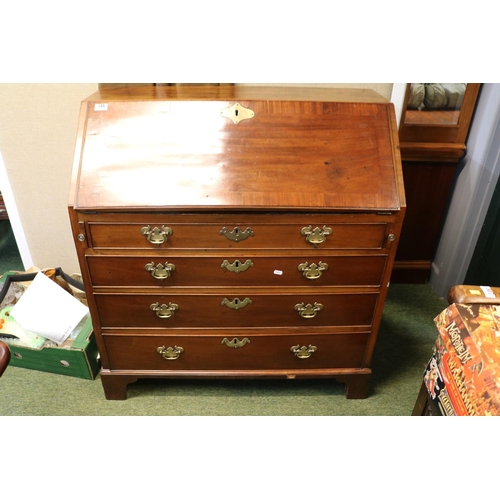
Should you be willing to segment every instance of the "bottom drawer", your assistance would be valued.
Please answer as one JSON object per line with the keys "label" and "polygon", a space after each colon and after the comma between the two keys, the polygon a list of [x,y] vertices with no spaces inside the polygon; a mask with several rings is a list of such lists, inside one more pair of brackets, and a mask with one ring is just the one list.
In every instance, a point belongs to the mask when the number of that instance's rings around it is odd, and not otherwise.
{"label": "bottom drawer", "polygon": [[160,336],[144,335],[138,336],[116,335],[104,335],[110,370],[230,370],[328,368],[360,368],[362,363],[369,336],[368,333],[357,334],[295,335],[254,336],[250,335],[170,336]]}

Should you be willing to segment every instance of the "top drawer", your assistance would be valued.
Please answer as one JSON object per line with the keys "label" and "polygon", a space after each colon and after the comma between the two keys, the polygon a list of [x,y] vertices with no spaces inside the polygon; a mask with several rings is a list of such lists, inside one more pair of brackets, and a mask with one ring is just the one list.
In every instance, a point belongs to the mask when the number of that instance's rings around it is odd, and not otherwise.
{"label": "top drawer", "polygon": [[228,223],[182,224],[171,223],[166,216],[164,222],[145,223],[122,223],[88,222],[89,244],[92,248],[113,249],[123,248],[134,249],[245,249],[310,249],[314,248],[329,249],[380,249],[384,247],[387,233],[387,223],[332,223],[328,220],[297,223],[280,224]]}

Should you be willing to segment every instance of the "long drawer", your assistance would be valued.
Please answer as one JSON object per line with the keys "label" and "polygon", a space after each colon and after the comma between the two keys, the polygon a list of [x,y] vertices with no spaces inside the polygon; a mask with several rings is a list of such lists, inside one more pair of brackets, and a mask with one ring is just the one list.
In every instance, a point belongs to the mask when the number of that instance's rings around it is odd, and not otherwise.
{"label": "long drawer", "polygon": [[86,256],[93,286],[104,287],[128,287],[132,286],[147,287],[177,287],[216,286],[220,287],[245,286],[379,286],[386,263],[386,255],[333,256],[322,254],[310,253],[304,256],[292,257],[247,257],[243,254],[237,258],[168,256],[168,261],[164,255],[158,254],[146,257],[132,256],[109,257],[105,256]]}
{"label": "long drawer", "polygon": [[98,293],[94,295],[102,328],[199,328],[228,327],[293,327],[346,326],[355,325],[368,327],[372,324],[373,316],[379,293],[323,294],[293,292],[276,295],[269,293],[252,293],[240,292],[238,295],[216,293],[162,294],[114,294]]}
{"label": "long drawer", "polygon": [[317,247],[323,249],[380,249],[384,247],[387,229],[387,223],[346,223],[340,224],[327,218],[321,221],[298,223],[266,224],[249,222],[241,224],[236,220],[232,223],[227,222],[223,223],[187,224],[171,223],[168,217],[161,223],[124,223],[88,222],[88,229],[90,240],[90,245],[95,248],[125,248],[144,249],[148,248],[169,249],[225,249],[229,248],[246,249],[309,249]]}
{"label": "long drawer", "polygon": [[148,336],[103,335],[109,361],[109,368],[113,370],[209,370],[294,369],[349,368],[361,367],[369,335],[364,334],[307,335],[248,336],[235,335],[193,336]]}

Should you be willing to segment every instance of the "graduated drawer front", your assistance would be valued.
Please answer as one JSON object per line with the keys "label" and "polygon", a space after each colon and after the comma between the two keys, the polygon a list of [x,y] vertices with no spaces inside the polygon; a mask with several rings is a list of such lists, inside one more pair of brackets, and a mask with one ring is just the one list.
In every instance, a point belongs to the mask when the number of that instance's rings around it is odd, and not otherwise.
{"label": "graduated drawer front", "polygon": [[219,287],[244,286],[379,286],[385,267],[386,255],[366,256],[333,256],[311,253],[309,255],[294,257],[246,257],[243,253],[237,257],[197,257],[167,256],[159,254],[147,257],[127,256],[116,257],[88,256],[87,261],[93,286],[98,287],[129,287],[133,286],[146,287],[176,287],[215,286]]}
{"label": "graduated drawer front", "polygon": [[[166,216],[164,223],[126,224],[91,222],[87,224],[90,237],[90,245],[95,248],[160,249],[225,249],[229,248],[240,249],[310,249],[316,246],[306,240],[307,236],[300,233],[305,228],[313,232],[317,229],[322,233],[325,227],[331,230],[331,234],[327,234],[324,242],[318,244],[317,247],[323,249],[381,249],[384,245],[387,223],[336,224],[326,219],[320,222],[283,224],[249,224],[245,223],[191,224],[171,224]],[[148,228],[151,233],[156,229],[160,232],[165,231],[166,235],[159,237],[167,240],[157,245],[148,241],[148,234],[142,234],[143,228]],[[238,241],[232,240],[220,232],[225,228],[235,237],[238,228]],[[253,234],[242,240],[248,227]]]}
{"label": "graduated drawer front", "polygon": [[[339,368],[354,368],[361,367],[369,334],[303,335],[250,336],[240,335],[236,332],[229,335],[199,336],[149,336],[103,335],[111,370],[203,370],[304,369]],[[158,349],[165,351],[172,348],[170,356],[179,356],[175,359],[166,359]],[[310,357],[298,358],[290,348],[297,348],[303,352],[302,356],[310,354]],[[230,346],[234,339],[245,345],[237,348]]]}
{"label": "graduated drawer front", "polygon": [[[94,294],[102,328],[202,328],[225,327],[298,327],[343,326],[360,325],[370,327],[379,293],[339,294],[317,294],[295,293],[277,295],[236,292],[233,294],[171,294],[167,295],[151,294]],[[228,303],[239,308],[231,308]]]}

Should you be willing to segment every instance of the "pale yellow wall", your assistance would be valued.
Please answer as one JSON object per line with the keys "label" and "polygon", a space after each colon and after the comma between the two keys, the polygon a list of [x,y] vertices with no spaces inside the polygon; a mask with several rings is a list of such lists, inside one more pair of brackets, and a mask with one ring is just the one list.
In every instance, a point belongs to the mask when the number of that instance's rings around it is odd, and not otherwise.
{"label": "pale yellow wall", "polygon": [[69,225],[67,206],[80,103],[85,98],[97,90],[97,84],[0,84],[0,147],[17,208],[34,265],[41,268],[58,266],[69,273],[80,272]]}
{"label": "pale yellow wall", "polygon": [[275,83],[271,84],[265,83],[240,83],[237,85],[262,85],[285,86],[305,86],[318,87],[341,88],[355,88],[372,89],[390,101],[393,87],[393,83]]}
{"label": "pale yellow wall", "polygon": [[[67,206],[80,102],[98,89],[98,83],[84,84],[0,84],[0,151],[3,156],[8,176],[33,262],[39,268],[59,266],[68,273],[79,272],[77,259],[68,218]],[[390,100],[393,85],[376,83],[350,84],[298,84],[315,86],[371,88]],[[278,85],[296,85],[292,84],[273,84]]]}

